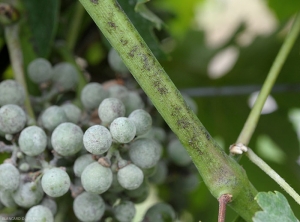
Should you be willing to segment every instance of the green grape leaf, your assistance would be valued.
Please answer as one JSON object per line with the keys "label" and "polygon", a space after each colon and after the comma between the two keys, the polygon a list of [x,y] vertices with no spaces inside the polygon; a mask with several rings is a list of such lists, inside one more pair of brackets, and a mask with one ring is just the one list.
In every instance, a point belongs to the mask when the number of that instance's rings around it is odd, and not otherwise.
{"label": "green grape leaf", "polygon": [[35,53],[39,57],[45,57],[45,58],[49,55],[54,37],[55,36],[56,28],[58,23],[59,1],[57,0],[46,1],[34,0],[24,0],[24,6],[26,14],[26,22],[29,28],[31,36],[29,42]]}
{"label": "green grape leaf", "polygon": [[[277,17],[281,20],[287,19],[291,16],[296,13],[300,10],[300,1],[290,0],[285,0],[284,2],[281,0],[268,0],[268,4],[271,9],[272,10],[273,10]],[[283,6],[284,3],[284,8]]]}
{"label": "green grape leaf", "polygon": [[[135,1],[118,1],[118,2],[130,20],[149,47],[157,59],[166,59],[167,57],[163,51],[161,50],[159,41],[154,33],[154,28],[158,25],[156,24],[155,24],[151,21],[147,19],[139,13],[138,14],[135,10],[137,1],[133,0]],[[141,6],[141,1],[139,1],[139,5],[138,8],[142,7]]]}
{"label": "green grape leaf", "polygon": [[292,211],[286,198],[280,192],[276,191],[275,192],[275,193],[270,192],[266,193],[266,192],[259,192],[255,198],[258,203],[263,210],[256,213],[252,220],[255,222],[272,222],[276,221],[295,222],[299,222]]}
{"label": "green grape leaf", "polygon": [[145,4],[145,3],[151,1],[149,0],[138,0],[135,7],[135,11],[141,15],[143,17],[148,20],[152,22],[156,29],[160,30],[162,28],[163,22],[163,21],[150,10],[148,8]]}

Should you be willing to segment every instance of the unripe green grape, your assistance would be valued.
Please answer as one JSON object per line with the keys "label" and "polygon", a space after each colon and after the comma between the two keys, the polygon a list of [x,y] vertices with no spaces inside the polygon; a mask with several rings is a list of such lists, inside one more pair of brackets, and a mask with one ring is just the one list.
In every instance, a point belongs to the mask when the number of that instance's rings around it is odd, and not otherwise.
{"label": "unripe green grape", "polygon": [[80,127],[72,123],[63,123],[58,126],[55,129],[52,134],[51,139],[51,143],[53,147],[54,150],[59,154],[63,156],[70,156],[75,154],[81,150],[83,146],[83,133]]}
{"label": "unripe green grape", "polygon": [[137,109],[141,109],[145,108],[145,104],[142,99],[140,95],[136,92],[134,92],[130,91],[126,97],[123,100],[124,106],[125,104],[126,116],[127,116],[132,112]]}
{"label": "unripe green grape", "polygon": [[118,178],[118,182],[119,182],[121,186],[128,190],[132,190],[136,189],[142,184],[144,177],[142,170],[140,168],[133,164],[128,164],[128,165],[120,169],[117,174]]}
{"label": "unripe green grape", "polygon": [[42,114],[41,119],[43,127],[50,131],[52,131],[60,124],[66,122],[68,122],[68,119],[64,111],[61,107],[55,105],[48,107]]}
{"label": "unripe green grape", "polygon": [[112,48],[111,48],[108,55],[108,62],[110,66],[114,71],[122,73],[128,73],[129,71],[122,60],[117,51]]}
{"label": "unripe green grape", "polygon": [[98,111],[99,118],[100,118],[103,124],[109,124],[115,119],[119,117],[123,117],[125,114],[125,107],[121,100],[120,100],[116,98],[106,98],[108,99],[104,99],[99,106]]}
{"label": "unripe green grape", "polygon": [[184,147],[183,146],[180,141],[176,138],[177,139],[174,139],[169,143],[167,147],[167,151],[168,155],[172,162],[179,166],[186,166],[192,162],[191,158]]}
{"label": "unripe green grape", "polygon": [[100,103],[106,98],[108,97],[109,93],[109,92],[104,89],[101,84],[94,82],[90,83],[89,83],[82,89],[81,94],[81,101],[86,110],[93,110],[99,107]]}
{"label": "unripe green grape", "polygon": [[18,167],[20,171],[25,172],[26,172],[30,169],[30,165],[28,163],[24,162],[18,165],[20,166]]}
{"label": "unripe green grape", "polygon": [[46,207],[51,211],[52,215],[55,215],[57,211],[57,206],[56,202],[52,199],[48,197],[45,197],[40,204],[45,207]]}
{"label": "unripe green grape", "polygon": [[30,208],[26,214],[25,218],[25,222],[31,222],[35,221],[46,222],[52,222],[54,221],[54,217],[50,210],[46,207],[41,205],[37,205],[35,206]]}
{"label": "unripe green grape", "polygon": [[18,140],[19,146],[22,152],[29,156],[35,156],[40,154],[46,149],[47,143],[47,136],[43,129],[39,127],[35,126],[29,126],[22,130],[22,131]]}
{"label": "unripe green grape", "polygon": [[125,195],[129,197],[131,201],[133,201],[135,203],[141,203],[145,201],[149,195],[150,191],[150,187],[147,181],[148,180],[144,180],[142,184],[136,189],[132,190],[127,190],[125,191]]}
{"label": "unripe green grape", "polygon": [[81,179],[82,183],[84,189],[89,192],[92,193],[100,194],[108,190],[112,183],[113,177],[111,169],[103,166],[97,162],[94,162],[87,166],[84,170],[81,175]]}
{"label": "unripe green grape", "polygon": [[152,139],[156,140],[161,143],[165,142],[167,138],[167,135],[164,129],[160,127],[152,126],[150,130],[141,136],[141,137],[146,138]]}
{"label": "unripe green grape", "polygon": [[139,109],[138,109],[134,111],[128,116],[129,119],[133,121],[136,127],[136,134],[137,136],[145,134],[145,133],[151,129],[152,123],[152,119],[149,113],[148,114],[145,110]]}
{"label": "unripe green grape", "polygon": [[8,104],[9,105],[5,105],[0,108],[0,127],[1,131],[7,134],[14,134],[19,132],[25,127],[27,120],[27,119],[26,115],[22,108],[21,109],[18,105]]}
{"label": "unripe green grape", "polygon": [[36,184],[33,182],[29,182],[25,183],[21,183],[18,188],[13,194],[13,198],[17,205],[21,206],[19,207],[29,208],[37,204],[42,200],[44,193],[42,188],[39,182]]}
{"label": "unripe green grape", "polygon": [[69,122],[75,123],[76,124],[80,121],[81,115],[81,110],[75,105],[71,103],[66,103],[68,104],[63,104],[61,107],[64,111]]}
{"label": "unripe green grape", "polygon": [[132,141],[136,134],[136,129],[135,125],[131,119],[124,117],[118,117],[120,118],[116,118],[110,125],[110,132],[111,134],[113,139],[120,143],[128,143],[131,141]]}
{"label": "unripe green grape", "polygon": [[168,170],[167,165],[164,161],[159,161],[157,165],[156,170],[153,175],[152,174],[149,178],[149,181],[152,183],[157,184],[159,185],[164,183],[166,179],[168,174]]}
{"label": "unripe green grape", "polygon": [[148,209],[144,217],[144,221],[153,221],[157,222],[174,221],[176,217],[176,215],[174,210],[169,204],[163,203],[157,203]]}
{"label": "unripe green grape", "polygon": [[124,189],[120,184],[118,180],[118,178],[117,173],[113,173],[113,178],[112,183],[109,189],[109,191],[114,193],[118,193],[124,190]]}
{"label": "unripe green grape", "polygon": [[109,96],[111,98],[115,98],[119,99],[123,102],[128,95],[128,90],[125,86],[117,84],[113,85],[108,88]]}
{"label": "unripe green grape", "polygon": [[83,138],[83,144],[87,151],[95,155],[103,154],[103,153],[107,152],[110,147],[112,143],[112,137],[110,132],[106,127],[99,125],[95,125],[90,127],[85,131]]}
{"label": "unripe green grape", "polygon": [[66,62],[61,62],[63,63],[56,64],[53,69],[53,75],[52,79],[56,86],[61,90],[70,90],[76,86],[79,80],[79,74],[76,68],[71,64]]}
{"label": "unripe green grape", "polygon": [[116,206],[113,207],[113,209],[114,215],[117,220],[121,222],[131,222],[133,219],[136,213],[136,209],[134,203],[130,201],[122,201],[121,203]]}
{"label": "unripe green grape", "polygon": [[86,154],[79,156],[75,161],[73,167],[74,174],[78,177],[81,177],[81,175],[86,166],[87,166],[92,163],[96,161],[94,160],[92,155],[90,154]]}
{"label": "unripe green grape", "polygon": [[50,62],[47,60],[43,58],[37,58],[30,62],[27,68],[28,75],[31,80],[35,83],[39,84],[49,80],[51,79],[53,74],[52,70],[52,66]]}
{"label": "unripe green grape", "polygon": [[42,177],[41,183],[43,190],[48,196],[53,197],[59,197],[65,194],[69,190],[70,186],[70,178],[68,174],[63,170],[59,168],[55,167],[56,168],[46,169]]}
{"label": "unripe green grape", "polygon": [[150,168],[156,165],[160,158],[162,152],[162,148],[160,144],[154,140],[149,139],[145,138],[143,138],[136,140],[130,144],[129,155],[129,156],[133,163],[140,167],[145,169]]}
{"label": "unripe green grape", "polygon": [[87,222],[96,221],[100,220],[103,215],[105,211],[105,203],[101,197],[101,196],[86,192],[82,193],[76,197],[73,203],[73,209],[75,214],[78,219],[84,222]]}
{"label": "unripe green grape", "polygon": [[146,168],[148,169],[142,168],[143,173],[145,177],[149,177],[153,175],[156,171],[156,166],[150,168]]}
{"label": "unripe green grape", "polygon": [[13,104],[22,106],[24,104],[25,100],[25,91],[23,86],[16,81],[14,80],[5,80],[0,83],[0,106],[3,106],[9,104]]}
{"label": "unripe green grape", "polygon": [[17,207],[17,205],[14,200],[12,196],[12,191],[4,190],[0,190],[0,200],[3,205],[7,207]]}
{"label": "unripe green grape", "polygon": [[1,190],[14,191],[19,187],[20,181],[20,174],[18,170],[15,166],[10,163],[4,163],[0,165],[0,188]]}

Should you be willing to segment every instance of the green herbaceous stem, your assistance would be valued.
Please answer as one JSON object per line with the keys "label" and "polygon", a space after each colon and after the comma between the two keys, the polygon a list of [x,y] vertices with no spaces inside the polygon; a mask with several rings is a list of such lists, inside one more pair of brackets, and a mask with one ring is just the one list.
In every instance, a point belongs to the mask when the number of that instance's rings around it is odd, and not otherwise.
{"label": "green herbaceous stem", "polygon": [[225,153],[213,139],[191,109],[187,106],[179,92],[148,47],[131,23],[116,1],[112,0],[80,0],[80,1],[107,39],[120,55],[126,65],[134,77],[151,100],[155,106],[172,130],[178,137],[187,150],[204,181],[215,198],[219,198],[222,194],[231,194],[233,200],[230,206],[247,221],[251,221],[252,216],[260,208],[253,199],[257,192],[248,179],[244,170],[231,158]]}

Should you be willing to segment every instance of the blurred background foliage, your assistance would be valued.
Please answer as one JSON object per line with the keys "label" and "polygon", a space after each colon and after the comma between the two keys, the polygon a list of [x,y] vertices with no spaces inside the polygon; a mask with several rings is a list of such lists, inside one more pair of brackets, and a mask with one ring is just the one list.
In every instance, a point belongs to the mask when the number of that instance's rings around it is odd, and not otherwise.
{"label": "blurred background foliage", "polygon": [[[228,153],[229,146],[235,142],[250,111],[250,100],[255,98],[253,93],[259,91],[287,32],[294,14],[300,9],[300,1],[290,0],[251,0],[239,2],[238,0],[137,0],[118,0],[120,4],[178,88],[191,96],[198,103],[198,117],[210,133]],[[101,82],[111,79],[124,78],[110,68],[107,61],[107,56],[110,46],[78,2],[71,0],[53,0],[49,1],[25,0],[19,7],[21,12],[20,31],[25,66],[36,57],[48,58],[53,64],[64,60],[76,62],[89,73],[90,80]],[[299,140],[300,132],[300,105],[299,101],[300,83],[300,39],[299,37],[285,64],[276,84],[249,146],[253,149],[297,191],[300,192]],[[163,200],[172,204],[181,216],[181,221],[217,221],[218,202],[211,196],[203,183],[193,184],[194,179],[178,177],[180,169],[174,168],[172,180],[155,188],[151,198]],[[260,191],[281,191],[280,187],[247,159],[243,156],[241,163],[255,187]],[[7,50],[1,28],[0,49],[0,65],[1,79],[13,78]],[[299,206],[285,194],[296,216],[300,218]],[[39,94],[38,88],[28,80],[30,94]],[[232,210],[228,209],[227,221],[231,221],[237,216]],[[189,186],[188,190],[183,188]]]}

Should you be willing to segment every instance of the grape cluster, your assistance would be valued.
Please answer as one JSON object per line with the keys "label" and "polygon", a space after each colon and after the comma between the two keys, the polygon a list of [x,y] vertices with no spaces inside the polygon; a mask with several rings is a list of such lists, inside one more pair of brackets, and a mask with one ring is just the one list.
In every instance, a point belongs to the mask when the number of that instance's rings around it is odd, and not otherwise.
{"label": "grape cluster", "polygon": [[[11,152],[11,157],[0,164],[0,203],[2,207],[13,207],[23,209],[26,213],[25,221],[32,221],[34,217],[38,221],[53,221],[58,211],[56,203],[56,198],[71,194],[74,199],[72,206],[74,214],[79,221],[105,221],[110,217],[113,221],[126,222],[132,222],[136,212],[135,204],[140,203],[146,200],[150,191],[150,184],[160,185],[166,183],[167,177],[174,165],[180,167],[191,168],[191,159],[178,139],[173,135],[168,135],[162,127],[153,126],[153,107],[141,93],[131,90],[117,83],[107,85],[94,82],[86,84],[79,97],[83,109],[69,101],[57,102],[61,95],[75,89],[79,80],[79,73],[73,65],[68,63],[60,63],[52,67],[51,63],[45,59],[37,58],[30,63],[27,70],[28,76],[34,83],[38,84],[43,92],[40,97],[30,98],[38,118],[35,126],[25,111],[24,104],[25,100],[23,87],[14,80],[7,80],[0,83],[0,105],[0,135],[5,142],[0,142],[0,151]],[[177,215],[172,207],[166,203],[158,203],[150,208],[145,214],[143,222],[175,221]],[[119,72],[128,72],[128,71],[114,50],[109,53],[109,63],[118,65],[113,69]]]}

